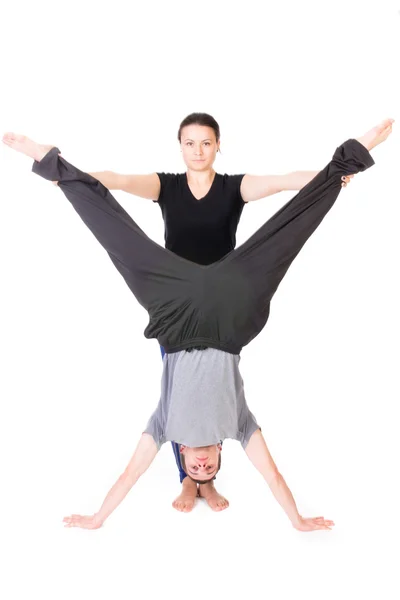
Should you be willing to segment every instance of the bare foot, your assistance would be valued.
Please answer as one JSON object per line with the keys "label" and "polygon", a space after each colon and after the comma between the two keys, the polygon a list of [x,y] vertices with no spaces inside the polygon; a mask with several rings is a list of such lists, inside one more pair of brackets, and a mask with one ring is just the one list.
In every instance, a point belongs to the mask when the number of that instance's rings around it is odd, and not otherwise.
{"label": "bare foot", "polygon": [[386,140],[392,131],[392,124],[394,123],[394,119],[385,119],[382,123],[368,131],[365,135],[358,138],[357,139],[360,143],[366,147],[368,151],[369,151],[379,144]]}
{"label": "bare foot", "polygon": [[188,477],[186,477],[182,483],[182,491],[180,495],[175,499],[172,505],[175,509],[181,512],[189,512],[193,509],[196,497],[197,497],[197,484]]}
{"label": "bare foot", "polygon": [[11,132],[4,134],[2,142],[11,148],[28,156],[39,162],[54,146],[50,145],[43,145],[37,143],[25,136],[16,134]]}
{"label": "bare foot", "polygon": [[212,510],[216,511],[220,511],[224,510],[230,506],[228,500],[218,493],[215,488],[213,482],[208,483],[199,485],[199,496],[205,499],[208,504]]}

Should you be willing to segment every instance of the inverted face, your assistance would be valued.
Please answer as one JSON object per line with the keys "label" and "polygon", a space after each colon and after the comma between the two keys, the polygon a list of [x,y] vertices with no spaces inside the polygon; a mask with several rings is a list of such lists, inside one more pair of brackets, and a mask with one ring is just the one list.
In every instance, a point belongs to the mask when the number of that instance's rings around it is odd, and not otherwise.
{"label": "inverted face", "polygon": [[222,449],[221,443],[216,445],[193,448],[181,445],[180,452],[184,455],[185,459],[186,471],[189,476],[195,479],[204,481],[213,479],[218,470],[219,456]]}
{"label": "inverted face", "polygon": [[217,140],[213,129],[207,126],[195,125],[190,125],[183,128],[181,132],[181,148],[185,165],[192,170],[199,171],[203,171],[211,168],[214,162],[220,144]]}

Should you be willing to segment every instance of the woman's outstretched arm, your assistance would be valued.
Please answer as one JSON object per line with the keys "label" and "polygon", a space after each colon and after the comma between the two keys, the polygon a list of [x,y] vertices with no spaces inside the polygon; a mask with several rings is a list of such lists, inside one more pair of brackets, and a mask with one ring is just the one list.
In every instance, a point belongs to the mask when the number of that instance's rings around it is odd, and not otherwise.
{"label": "woman's outstretched arm", "polygon": [[158,200],[160,192],[160,181],[157,173],[142,175],[121,174],[111,171],[103,171],[101,172],[94,172],[88,173],[94,178],[101,182],[108,190],[120,190],[134,195],[139,197],[156,201]]}
{"label": "woman's outstretched arm", "polygon": [[252,435],[245,449],[245,451],[250,460],[263,477],[277,500],[284,510],[295,528],[301,531],[309,531],[321,529],[330,529],[334,525],[333,521],[327,520],[323,517],[309,518],[303,518],[299,513],[294,498],[283,477],[278,470],[267,447],[265,440],[260,430],[256,430]]}
{"label": "woman's outstretched arm", "polygon": [[[295,171],[287,174],[279,175],[269,175],[261,176],[245,175],[242,180],[240,191],[244,202],[249,202],[261,199],[266,197],[283,191],[300,190],[318,175],[319,171]],[[346,186],[354,175],[343,176],[342,188]]]}
{"label": "woman's outstretched arm", "polygon": [[64,518],[65,527],[79,527],[89,529],[96,529],[102,526],[104,522],[123,500],[131,489],[137,482],[140,477],[148,468],[153,461],[158,451],[157,445],[151,435],[147,434],[142,434],[134,454],[124,472],[110,490],[98,512],[93,515],[87,516],[79,515],[75,514]]}

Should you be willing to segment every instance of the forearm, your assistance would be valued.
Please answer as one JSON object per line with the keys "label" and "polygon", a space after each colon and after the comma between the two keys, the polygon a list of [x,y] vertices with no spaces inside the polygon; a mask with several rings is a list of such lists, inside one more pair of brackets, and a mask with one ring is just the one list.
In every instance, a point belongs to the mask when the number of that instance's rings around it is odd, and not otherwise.
{"label": "forearm", "polygon": [[99,523],[103,523],[122,501],[139,478],[139,476],[131,477],[123,473],[108,493],[100,509],[95,515],[96,519]]}
{"label": "forearm", "polygon": [[245,449],[246,453],[256,469],[260,472],[266,482],[269,486],[276,499],[285,511],[292,523],[295,523],[300,517],[293,497],[284,479],[280,473],[268,449],[262,432],[258,429],[252,435]]}
{"label": "forearm", "polygon": [[296,171],[280,176],[279,175],[279,179],[278,186],[280,191],[299,190],[303,188],[306,185],[317,175],[319,171]]}
{"label": "forearm", "polygon": [[131,460],[123,473],[108,493],[100,509],[95,516],[99,523],[103,523],[108,517],[122,501],[126,496],[132,487],[136,484],[139,479],[146,471],[153,461],[158,451],[157,445],[151,435],[144,433],[140,439]]}
{"label": "forearm", "polygon": [[268,481],[267,482],[271,490],[279,504],[280,504],[292,523],[294,524],[299,521],[300,517],[294,498],[282,475],[278,471],[273,479]]}
{"label": "forearm", "polygon": [[112,190],[120,190],[120,178],[118,174],[114,172],[110,171],[103,171],[101,172],[94,172],[88,173],[93,177],[102,183],[107,189]]}
{"label": "forearm", "polygon": [[90,173],[91,176],[102,183],[107,190],[120,190],[135,196],[156,201],[159,197],[160,193],[160,180],[158,174],[154,173],[142,175],[128,174],[122,174],[111,171],[98,172]]}

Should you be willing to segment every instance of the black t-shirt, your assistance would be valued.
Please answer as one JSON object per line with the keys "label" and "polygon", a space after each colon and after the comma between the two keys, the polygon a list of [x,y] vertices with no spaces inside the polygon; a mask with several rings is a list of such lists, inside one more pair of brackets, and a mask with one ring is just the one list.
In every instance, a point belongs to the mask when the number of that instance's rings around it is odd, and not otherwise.
{"label": "black t-shirt", "polygon": [[199,264],[207,265],[217,261],[234,249],[236,242],[236,233],[239,220],[245,203],[240,195],[240,185],[244,175],[224,175],[216,173],[209,192],[200,200],[196,199],[189,188],[186,173],[180,174],[158,173],[161,185],[160,195],[158,200],[162,213],[165,225],[165,246],[174,253],[186,259]]}

